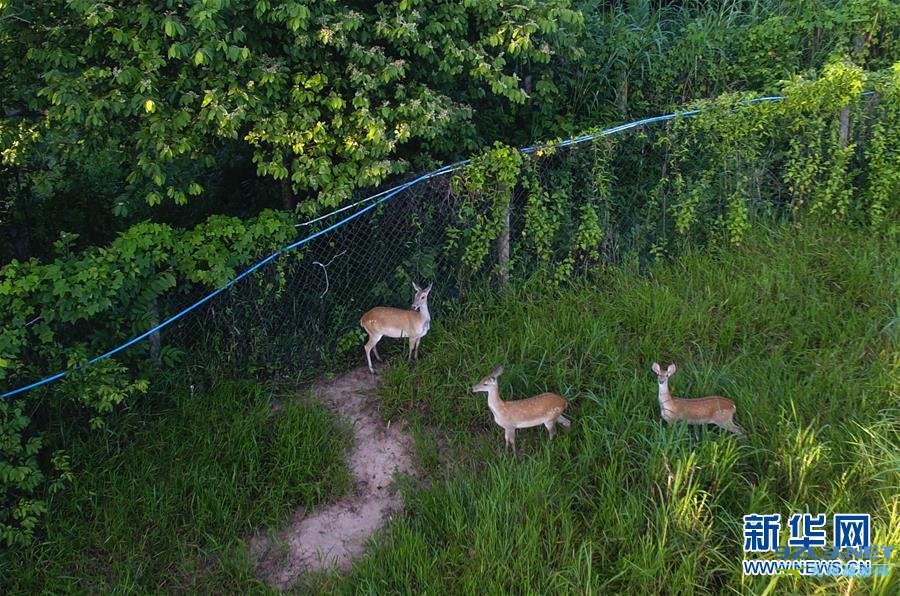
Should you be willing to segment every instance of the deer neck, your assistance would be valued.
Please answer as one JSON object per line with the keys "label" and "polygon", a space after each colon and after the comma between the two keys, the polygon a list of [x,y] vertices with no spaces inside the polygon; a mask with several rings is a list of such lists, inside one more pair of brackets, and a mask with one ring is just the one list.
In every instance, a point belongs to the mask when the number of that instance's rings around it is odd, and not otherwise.
{"label": "deer neck", "polygon": [[430,322],[430,311],[429,313],[427,298],[423,303],[421,307],[418,311],[420,319],[424,322]]}
{"label": "deer neck", "polygon": [[504,410],[505,402],[500,397],[499,388],[495,386],[489,388],[487,392],[488,396],[488,405],[490,409],[495,415],[503,412]]}
{"label": "deer neck", "polygon": [[664,382],[666,383],[659,384],[658,392],[660,405],[663,406],[669,402],[673,401],[673,398],[670,393],[668,385],[668,381]]}

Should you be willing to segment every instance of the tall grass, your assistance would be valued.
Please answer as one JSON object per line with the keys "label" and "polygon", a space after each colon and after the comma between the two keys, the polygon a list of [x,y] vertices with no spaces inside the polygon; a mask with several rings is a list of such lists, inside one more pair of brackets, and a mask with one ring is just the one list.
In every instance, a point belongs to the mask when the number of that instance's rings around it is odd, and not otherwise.
{"label": "tall grass", "polygon": [[[306,579],[302,585],[324,593],[698,593],[895,594],[900,586],[900,575],[849,580],[742,577],[741,518],[745,513],[871,512],[877,544],[900,545],[900,357],[900,245],[862,232],[787,227],[754,231],[742,247],[695,251],[642,273],[629,267],[603,270],[568,288],[550,291],[538,280],[492,299],[470,299],[450,314],[436,304],[432,330],[422,345],[422,359],[411,368],[398,357],[386,372],[381,404],[389,418],[412,422],[423,479],[403,483],[407,510],[373,539],[371,551],[345,576],[325,574]],[[347,473],[341,463],[347,436],[319,405],[287,400],[280,412],[272,411],[273,396],[247,381],[156,397],[111,426],[98,444],[97,434],[67,437],[77,474],[74,490],[58,494],[51,503],[45,540],[25,550],[0,552],[0,588],[7,593],[62,592],[175,592],[254,593],[268,590],[254,578],[243,541],[256,529],[279,524],[294,506],[316,506],[346,489]],[[505,364],[501,393],[509,400],[548,390],[563,392],[571,401],[573,428],[550,443],[543,429],[518,432],[519,457],[505,455],[501,433],[491,420],[483,395],[472,395],[468,388],[498,363]],[[714,428],[667,426],[660,419],[651,362],[680,365],[671,385],[676,396],[727,395],[738,404],[737,420],[751,435],[743,442]]]}
{"label": "tall grass", "polygon": [[267,590],[255,577],[243,540],[258,529],[282,523],[294,506],[312,507],[346,490],[349,477],[342,460],[349,433],[335,424],[330,414],[320,404],[286,400],[281,411],[273,411],[273,395],[251,382],[223,383],[195,392],[179,392],[170,397],[158,396],[112,428],[99,441],[97,433],[75,438],[69,448],[76,472],[74,486],[50,501],[45,540],[23,551],[7,551],[0,556],[0,593],[32,593],[187,592],[238,593]]}
{"label": "tall grass", "polygon": [[[628,270],[608,270],[570,289],[552,293],[537,284],[479,304],[471,300],[456,316],[438,320],[423,346],[425,357],[413,368],[399,363],[388,371],[382,397],[390,415],[412,417],[420,430],[418,443],[434,486],[407,488],[408,512],[375,541],[375,548],[346,578],[326,577],[319,586],[324,592],[511,593],[679,594],[686,593],[898,593],[898,570],[888,578],[846,580],[742,577],[741,516],[748,513],[797,513],[871,512],[877,544],[900,544],[900,438],[898,392],[898,245],[857,232],[824,232],[783,228],[756,233],[741,248],[690,253],[643,276]],[[542,430],[519,431],[520,457],[505,456],[501,431],[493,423],[483,397],[467,389],[499,362],[507,367],[500,386],[504,398],[520,398],[550,389],[570,398],[573,429],[550,444]],[[738,404],[737,420],[751,435],[744,443],[714,428],[667,427],[660,419],[651,362],[679,363],[672,390],[679,396],[727,395]]]}

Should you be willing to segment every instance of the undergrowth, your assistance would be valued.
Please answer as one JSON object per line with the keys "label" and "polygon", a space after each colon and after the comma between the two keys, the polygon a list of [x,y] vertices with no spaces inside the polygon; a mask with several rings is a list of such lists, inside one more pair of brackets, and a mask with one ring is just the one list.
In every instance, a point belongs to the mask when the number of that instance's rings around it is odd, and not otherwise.
{"label": "undergrowth", "polygon": [[[629,266],[599,270],[575,285],[549,292],[538,279],[493,298],[470,298],[455,310],[436,305],[432,330],[422,343],[421,361],[411,366],[395,353],[385,374],[381,404],[387,419],[405,418],[414,429],[422,478],[402,482],[407,509],[374,538],[370,551],[346,576],[320,573],[302,585],[326,593],[803,593],[893,594],[900,588],[896,566],[889,577],[846,580],[742,577],[741,516],[747,513],[872,513],[875,544],[900,545],[900,361],[898,357],[900,254],[896,241],[857,231],[780,227],[754,230],[740,247],[691,251],[643,272]],[[100,433],[64,436],[78,475],[71,490],[52,498],[45,537],[27,549],[0,553],[5,592],[191,592],[250,593],[268,590],[256,580],[243,541],[256,530],[283,522],[292,507],[322,504],[347,488],[348,477],[342,461],[348,436],[320,405],[286,399],[281,412],[272,411],[273,396],[249,381],[157,396]],[[543,428],[518,431],[519,456],[504,454],[502,434],[492,421],[483,396],[469,389],[498,363],[505,366],[500,393],[508,400],[554,390],[568,397],[573,428],[550,443]],[[678,397],[724,394],[737,403],[736,421],[751,434],[744,442],[714,428],[667,426],[660,419],[651,362],[680,365],[670,384]]]}
{"label": "undergrowth", "polygon": [[346,491],[350,479],[343,460],[349,435],[323,406],[307,400],[285,399],[278,409],[276,397],[253,382],[222,382],[209,387],[153,396],[101,436],[87,433],[70,438],[69,448],[77,473],[71,490],[59,494],[50,502],[45,539],[21,550],[10,550],[0,555],[0,585],[6,593],[153,593],[166,592],[243,593],[267,590],[257,579],[243,543],[255,530],[280,525],[295,506],[313,507]]}
{"label": "undergrowth", "polygon": [[[742,247],[691,252],[642,276],[628,268],[604,270],[569,289],[547,293],[538,281],[493,300],[470,300],[456,314],[435,323],[422,345],[424,358],[412,368],[398,361],[386,375],[382,403],[389,416],[407,415],[419,430],[417,445],[432,486],[407,485],[407,513],[377,539],[373,551],[344,578],[329,576],[319,583],[323,592],[510,593],[678,594],[697,593],[897,593],[899,574],[895,566],[889,577],[846,580],[742,577],[742,515],[750,513],[781,513],[783,543],[787,537],[787,518],[794,512],[827,513],[842,512],[872,513],[874,544],[900,545],[900,442],[898,385],[898,248],[895,242],[849,231],[823,231],[786,227],[755,232]],[[492,420],[483,394],[473,395],[469,388],[497,364],[507,367],[499,383],[505,400],[556,390],[569,398],[573,429],[550,443],[543,428],[518,431],[519,458],[504,454],[502,432]],[[737,403],[737,420],[751,435],[744,443],[717,429],[666,425],[660,419],[655,376],[649,371],[653,361],[680,365],[671,387],[677,396],[727,395]]]}

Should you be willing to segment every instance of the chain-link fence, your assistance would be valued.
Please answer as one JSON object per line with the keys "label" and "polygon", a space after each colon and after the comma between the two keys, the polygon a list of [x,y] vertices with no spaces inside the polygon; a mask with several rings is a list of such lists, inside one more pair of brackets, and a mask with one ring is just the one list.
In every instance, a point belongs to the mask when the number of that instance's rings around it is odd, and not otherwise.
{"label": "chain-link fence", "polygon": [[[413,294],[412,282],[434,284],[430,299],[433,314],[463,293],[495,283],[496,250],[491,249],[481,268],[466,272],[461,264],[464,245],[452,241],[455,232],[470,223],[460,220],[460,203],[464,198],[452,188],[454,173],[447,173],[413,185],[374,209],[288,253],[232,288],[168,334],[168,340],[189,354],[200,354],[217,365],[270,377],[311,376],[323,369],[362,360],[365,335],[358,321],[367,309],[380,305],[408,308]],[[333,223],[333,217],[302,228],[304,236]]]}
{"label": "chain-link fence", "polygon": [[[459,182],[466,169],[446,173],[415,184],[370,211],[284,255],[232,287],[164,335],[164,341],[177,346],[190,361],[196,354],[204,363],[265,377],[311,377],[322,370],[363,362],[364,333],[359,323],[362,313],[375,306],[409,307],[413,294],[412,282],[434,284],[429,300],[433,317],[472,292],[492,291],[535,274],[577,276],[596,264],[618,262],[624,250],[641,255],[641,214],[613,207],[610,172],[648,150],[652,139],[632,134],[630,150],[613,154],[617,144],[604,140],[524,154],[516,185],[508,191],[508,206],[497,206],[490,195],[474,202]],[[585,206],[591,206],[597,232],[579,247],[579,232],[585,225]],[[347,214],[343,213],[302,228],[304,234],[314,233]],[[638,182],[649,185],[659,174],[629,183],[630,191],[639,196]],[[472,228],[481,225],[485,234],[472,234]],[[479,251],[471,251],[475,242],[484,244]]]}
{"label": "chain-link fence", "polygon": [[[78,395],[93,364],[72,368],[73,363],[102,361],[108,356],[133,368],[148,369],[151,378],[161,367],[214,368],[218,374],[250,374],[262,378],[309,378],[326,369],[361,361],[365,334],[359,323],[362,313],[375,306],[409,307],[414,283],[433,283],[430,301],[435,314],[470,292],[491,290],[553,264],[570,254],[579,216],[578,205],[609,203],[592,172],[609,144],[598,142],[524,153],[510,188],[486,188],[475,198],[463,182],[469,174],[465,167],[448,167],[385,186],[355,206],[297,226],[297,246],[272,258],[271,248],[262,248],[252,272],[220,289],[180,282],[168,291],[120,295],[100,314],[70,323],[59,319],[48,326],[57,338],[68,338],[70,347],[81,346],[78,358],[58,354],[33,358],[23,353],[28,373],[39,373],[68,360],[70,371],[37,379],[16,379],[6,396],[23,394],[61,378],[80,385],[65,392]],[[539,248],[533,239],[535,221],[547,218],[556,222],[549,238],[545,232]],[[604,256],[614,259],[619,245],[616,232],[603,236]],[[110,350],[90,360],[97,348]],[[145,273],[147,284],[155,283],[154,275]],[[496,193],[505,197],[498,203]]]}
{"label": "chain-link fence", "polygon": [[[375,306],[409,307],[413,282],[434,284],[429,303],[434,317],[473,292],[488,292],[538,275],[554,285],[598,267],[628,259],[639,263],[678,250],[681,243],[718,237],[735,240],[734,230],[761,213],[785,212],[794,198],[839,188],[838,200],[855,193],[864,199],[875,196],[865,147],[880,148],[872,139],[891,130],[883,121],[889,107],[882,108],[867,94],[845,119],[823,112],[797,126],[797,112],[767,112],[765,103],[781,97],[721,104],[701,118],[656,117],[607,130],[599,134],[520,152],[498,147],[499,161],[474,159],[464,167],[449,167],[403,181],[342,210],[298,227],[298,243],[209,297],[208,286],[175,287],[143,308],[140,295],[127,296],[106,315],[77,323],[114,346],[130,343],[116,358],[130,366],[144,367],[148,363],[212,367],[220,374],[249,374],[261,378],[310,378],[322,371],[362,362],[365,334],[358,323],[363,312]],[[187,309],[188,313],[132,345],[128,339]],[[822,173],[823,182],[796,175],[799,170]],[[79,337],[79,330],[66,327],[58,336]],[[146,312],[136,320],[119,313]],[[130,330],[116,323],[124,319],[133,320]]]}

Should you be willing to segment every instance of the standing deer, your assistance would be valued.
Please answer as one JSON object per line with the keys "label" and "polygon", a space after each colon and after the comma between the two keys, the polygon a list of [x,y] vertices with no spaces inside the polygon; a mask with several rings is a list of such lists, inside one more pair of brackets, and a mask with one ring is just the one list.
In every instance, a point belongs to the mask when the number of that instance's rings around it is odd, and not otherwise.
{"label": "standing deer", "polygon": [[427,300],[432,284],[423,290],[414,281],[413,286],[416,293],[410,310],[387,307],[375,307],[364,313],[360,320],[360,324],[368,334],[369,338],[365,346],[366,355],[370,371],[375,374],[370,355],[373,351],[378,361],[382,360],[377,351],[376,345],[382,337],[401,338],[409,338],[409,355],[407,359],[418,358],[418,346],[422,337],[426,335],[430,327],[430,317]]}
{"label": "standing deer", "polygon": [[654,362],[651,370],[657,375],[659,387],[658,395],[662,418],[670,425],[680,421],[690,424],[712,424],[729,431],[740,437],[746,436],[741,428],[734,423],[733,418],[736,412],[736,407],[733,401],[720,396],[712,396],[694,399],[682,399],[671,396],[668,385],[668,380],[677,370],[675,364],[670,364],[664,373],[658,364]]}
{"label": "standing deer", "polygon": [[486,392],[488,396],[488,406],[493,414],[495,422],[505,430],[505,445],[507,450],[511,447],[515,455],[515,432],[517,428],[527,428],[542,424],[547,428],[552,441],[555,433],[555,426],[557,422],[567,428],[572,423],[561,414],[567,408],[567,400],[555,393],[545,393],[526,399],[515,401],[504,401],[499,397],[498,378],[503,372],[503,367],[498,365],[491,374],[472,387],[472,393]]}

